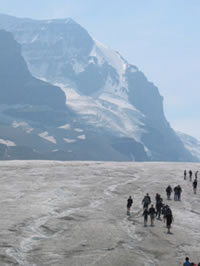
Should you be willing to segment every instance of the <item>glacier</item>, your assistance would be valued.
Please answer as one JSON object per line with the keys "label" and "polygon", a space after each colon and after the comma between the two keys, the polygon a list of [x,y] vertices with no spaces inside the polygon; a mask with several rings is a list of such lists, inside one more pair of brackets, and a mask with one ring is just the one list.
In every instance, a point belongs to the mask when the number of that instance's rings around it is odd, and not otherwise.
{"label": "glacier", "polygon": [[[190,257],[192,261],[199,262],[200,258],[199,250],[200,246],[199,240],[200,234],[199,230],[200,224],[199,187],[195,196],[192,190],[192,182],[183,179],[183,169],[197,171],[200,167],[200,163],[165,163],[97,162],[24,161],[0,162],[1,173],[0,186],[1,214],[0,227],[1,231],[0,246],[0,257],[1,265],[18,265],[22,266],[61,265],[114,266],[130,266],[134,265],[145,266],[178,266],[182,265],[186,256]],[[172,234],[167,234],[167,230],[163,221],[156,220],[154,227],[149,226],[143,227],[142,207],[141,200],[146,193],[150,194],[153,202],[156,193],[160,193],[165,202],[171,207],[174,218],[171,230]],[[181,202],[166,199],[165,189],[169,184],[173,187],[179,183],[183,189]],[[130,194],[133,198],[133,206],[129,217],[126,213],[126,201]]]}

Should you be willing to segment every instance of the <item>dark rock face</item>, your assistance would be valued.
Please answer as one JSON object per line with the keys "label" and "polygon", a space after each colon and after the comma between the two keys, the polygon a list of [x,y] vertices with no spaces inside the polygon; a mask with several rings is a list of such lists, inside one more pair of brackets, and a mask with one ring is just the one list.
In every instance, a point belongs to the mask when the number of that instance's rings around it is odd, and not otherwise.
{"label": "dark rock face", "polygon": [[20,47],[18,43],[14,41],[13,36],[9,33],[1,30],[0,33],[0,79],[1,83],[0,94],[0,104],[19,104],[38,105],[36,106],[44,105],[57,109],[66,109],[65,100],[66,102],[65,96],[61,89],[45,82],[36,79],[32,77],[20,52]]}

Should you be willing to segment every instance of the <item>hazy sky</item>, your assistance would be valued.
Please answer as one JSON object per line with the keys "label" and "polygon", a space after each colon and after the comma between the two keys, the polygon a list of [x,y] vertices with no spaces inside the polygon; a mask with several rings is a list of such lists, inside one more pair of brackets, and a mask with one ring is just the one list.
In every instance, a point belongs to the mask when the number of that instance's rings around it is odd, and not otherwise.
{"label": "hazy sky", "polygon": [[38,19],[70,17],[87,29],[90,34],[96,39],[116,50],[129,62],[137,66],[147,77],[151,81],[158,87],[161,94],[164,98],[164,107],[166,116],[173,128],[200,138],[200,32],[200,0],[94,0],[0,0],[0,12],[20,17],[28,17]]}

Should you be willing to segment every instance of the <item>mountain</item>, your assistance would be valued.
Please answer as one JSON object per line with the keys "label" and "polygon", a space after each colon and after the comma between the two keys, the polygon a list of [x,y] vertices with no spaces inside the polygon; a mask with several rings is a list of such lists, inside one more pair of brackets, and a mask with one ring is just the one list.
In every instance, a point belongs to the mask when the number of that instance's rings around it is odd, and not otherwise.
{"label": "mountain", "polygon": [[[65,94],[67,107],[81,124],[78,128],[88,131],[87,139],[78,144],[74,154],[81,154],[83,150],[87,153],[89,145],[86,141],[93,142],[93,152],[86,156],[77,156],[82,159],[98,159],[142,160],[173,161],[193,161],[198,160],[184,146],[182,142],[166,120],[163,109],[163,99],[157,87],[145,77],[143,73],[135,66],[128,63],[121,55],[92,38],[84,28],[71,19],[42,20],[22,19],[0,14],[0,28],[11,32],[17,42],[21,44],[23,56],[32,75],[41,80],[46,81],[61,88]],[[52,101],[56,106],[62,100],[56,98]],[[58,138],[73,139],[62,136]],[[44,95],[48,95],[48,91],[44,91]],[[71,141],[70,146],[76,145]],[[118,156],[113,156],[117,151]],[[66,140],[68,146],[70,141]],[[110,154],[106,151],[110,149]]]}
{"label": "mountain", "polygon": [[[73,111],[66,104],[66,98],[64,92],[58,87],[35,78],[31,75],[23,58],[21,55],[20,46],[14,39],[11,33],[0,30],[0,159],[48,159],[71,160],[115,160],[119,161],[126,160],[130,160],[128,152],[132,149],[132,155],[137,160],[148,160],[142,145],[131,139],[127,140],[102,134],[95,132],[82,122]],[[123,143],[123,150],[119,149]],[[130,144],[126,148],[126,143]]]}

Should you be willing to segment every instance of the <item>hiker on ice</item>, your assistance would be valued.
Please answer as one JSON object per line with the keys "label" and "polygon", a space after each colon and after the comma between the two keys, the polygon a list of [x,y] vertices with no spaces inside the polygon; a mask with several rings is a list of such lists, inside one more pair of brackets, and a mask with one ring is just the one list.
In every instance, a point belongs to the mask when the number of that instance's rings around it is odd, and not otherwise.
{"label": "hiker on ice", "polygon": [[168,187],[166,189],[167,199],[170,200],[170,197],[172,192],[172,188],[169,184]]}
{"label": "hiker on ice", "polygon": [[165,224],[167,211],[169,207],[168,205],[164,205],[162,209],[163,221]]}
{"label": "hiker on ice", "polygon": [[176,185],[178,186],[174,187],[174,199],[175,201],[179,200],[180,202],[181,198],[182,188],[181,189],[180,185]]}
{"label": "hiker on ice", "polygon": [[186,180],[187,172],[188,171],[184,170],[184,180]]}
{"label": "hiker on ice", "polygon": [[161,199],[157,202],[156,203],[156,215],[157,219],[161,220],[160,216],[161,216],[162,207],[163,207],[162,199]]}
{"label": "hiker on ice", "polygon": [[176,185],[174,188],[174,200],[177,201],[178,199],[178,190]]}
{"label": "hiker on ice", "polygon": [[170,233],[170,230],[173,219],[173,217],[171,209],[168,207],[168,210],[167,208],[165,217],[166,221],[166,226],[168,230],[168,233]]}
{"label": "hiker on ice", "polygon": [[147,208],[145,208],[143,212],[144,220],[144,226],[147,226],[148,218],[149,212]]}
{"label": "hiker on ice", "polygon": [[130,215],[130,209],[133,203],[132,197],[130,195],[127,201],[127,215]]}
{"label": "hiker on ice", "polygon": [[196,180],[198,176],[198,172],[200,171],[196,171],[195,174],[195,178]]}
{"label": "hiker on ice", "polygon": [[156,203],[161,200],[162,200],[161,195],[157,193],[156,194],[155,198],[156,202]]}
{"label": "hiker on ice", "polygon": [[154,207],[153,204],[152,204],[149,210],[150,219],[151,223],[151,226],[155,225],[154,224],[154,220],[156,212]]}
{"label": "hiker on ice", "polygon": [[180,185],[178,185],[177,188],[177,197],[180,202],[181,199],[182,187],[181,189]]}
{"label": "hiker on ice", "polygon": [[193,190],[194,194],[196,194],[197,184],[197,178],[195,178],[193,182]]}
{"label": "hiker on ice", "polygon": [[193,171],[189,170],[189,176],[191,182],[192,180],[192,172]]}
{"label": "hiker on ice", "polygon": [[146,197],[145,195],[142,201],[143,207],[143,209],[147,208],[147,210],[150,203],[151,203],[151,199],[148,193],[147,192]]}

